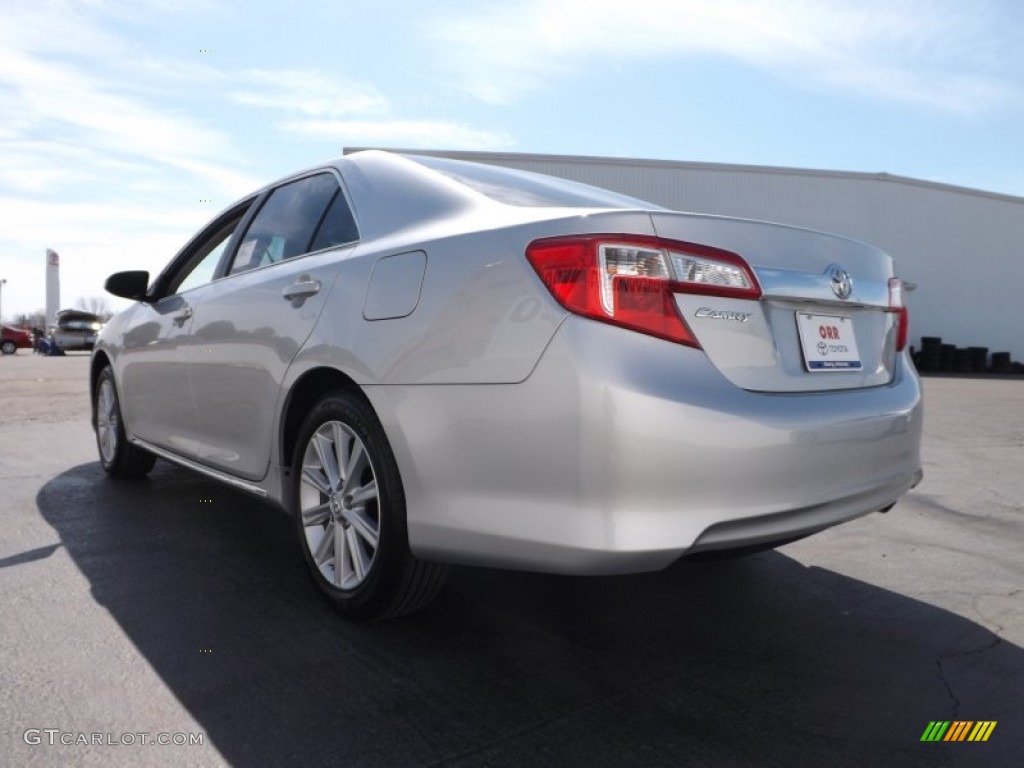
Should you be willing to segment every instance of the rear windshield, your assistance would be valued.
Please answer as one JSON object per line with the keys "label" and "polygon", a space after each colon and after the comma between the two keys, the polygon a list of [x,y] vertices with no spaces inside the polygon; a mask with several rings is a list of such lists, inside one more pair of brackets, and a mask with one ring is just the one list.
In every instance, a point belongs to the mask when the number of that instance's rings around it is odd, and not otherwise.
{"label": "rear windshield", "polygon": [[663,208],[652,203],[589,185],[558,178],[519,170],[435,157],[417,156],[409,158],[458,182],[498,202],[509,205],[533,207],[570,207],[663,210]]}

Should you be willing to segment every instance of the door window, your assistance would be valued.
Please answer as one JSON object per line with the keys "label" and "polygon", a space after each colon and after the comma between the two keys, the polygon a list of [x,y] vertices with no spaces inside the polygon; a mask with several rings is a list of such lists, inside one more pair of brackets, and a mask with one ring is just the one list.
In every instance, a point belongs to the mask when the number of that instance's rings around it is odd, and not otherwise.
{"label": "door window", "polygon": [[315,251],[334,246],[352,242],[358,240],[358,233],[353,215],[344,194],[339,189],[323,218],[313,240],[310,250]]}
{"label": "door window", "polygon": [[174,293],[183,293],[192,289],[211,282],[217,267],[230,240],[232,231],[228,231],[192,268],[187,270],[183,278]]}
{"label": "door window", "polygon": [[170,285],[169,294],[180,294],[211,282],[234,233],[245,213],[245,207],[220,225],[194,252],[186,264],[179,272]]}
{"label": "door window", "polygon": [[[249,225],[231,265],[230,274],[236,273],[276,263],[328,246],[320,245],[321,241],[332,241],[338,237],[336,222],[351,214],[334,176],[328,173],[322,173],[283,185],[273,190]],[[345,210],[334,210],[338,199]],[[314,248],[314,235],[317,235],[317,244]],[[324,230],[329,221],[331,230]],[[324,232],[323,238],[319,237],[319,230]]]}

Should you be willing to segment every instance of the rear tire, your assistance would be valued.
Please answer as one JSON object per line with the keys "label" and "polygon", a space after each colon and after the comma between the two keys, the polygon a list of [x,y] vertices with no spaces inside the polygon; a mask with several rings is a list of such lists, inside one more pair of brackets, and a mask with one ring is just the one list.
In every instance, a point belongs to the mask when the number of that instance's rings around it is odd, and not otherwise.
{"label": "rear tire", "polygon": [[97,379],[95,409],[96,419],[95,430],[98,450],[102,467],[112,478],[123,479],[140,478],[146,475],[154,465],[156,457],[152,454],[128,443],[122,421],[117,392],[111,367],[105,365]]}
{"label": "rear tire", "polygon": [[4,341],[0,346],[0,352],[4,355],[13,355],[16,351],[17,347],[15,343],[11,341]]}
{"label": "rear tire", "polygon": [[368,403],[355,393],[341,390],[324,396],[308,415],[300,431],[293,459],[290,510],[295,518],[301,548],[316,585],[346,617],[365,620],[388,618],[419,610],[432,600],[443,586],[448,566],[418,560],[409,551],[404,493],[398,467],[382,426]]}

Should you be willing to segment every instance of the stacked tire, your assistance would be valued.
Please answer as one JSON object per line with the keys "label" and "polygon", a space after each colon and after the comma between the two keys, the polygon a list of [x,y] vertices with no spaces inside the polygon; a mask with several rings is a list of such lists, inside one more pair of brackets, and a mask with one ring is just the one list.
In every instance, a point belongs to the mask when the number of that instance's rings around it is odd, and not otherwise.
{"label": "stacked tire", "polygon": [[989,366],[989,348],[977,346],[958,348],[952,344],[943,344],[941,337],[922,337],[920,351],[911,350],[912,357],[919,372],[923,373],[1006,374],[1024,374],[1024,364],[1012,361],[1010,352],[994,352],[991,356],[991,366]]}

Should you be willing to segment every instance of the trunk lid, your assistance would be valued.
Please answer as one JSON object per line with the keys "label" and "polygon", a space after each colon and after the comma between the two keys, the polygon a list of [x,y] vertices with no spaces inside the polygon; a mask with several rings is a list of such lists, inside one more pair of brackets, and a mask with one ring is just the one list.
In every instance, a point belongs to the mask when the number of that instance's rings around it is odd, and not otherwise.
{"label": "trunk lid", "polygon": [[748,390],[771,392],[829,391],[887,385],[893,378],[897,354],[898,314],[890,310],[889,279],[894,276],[892,258],[881,250],[855,240],[814,231],[764,222],[694,214],[651,212],[653,226],[658,237],[720,248],[737,254],[749,264],[762,289],[761,299],[753,300],[679,293],[674,295],[681,314],[712,363],[735,385]]}

